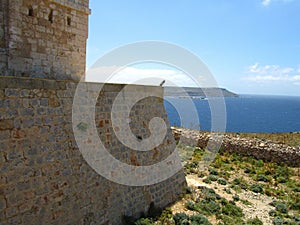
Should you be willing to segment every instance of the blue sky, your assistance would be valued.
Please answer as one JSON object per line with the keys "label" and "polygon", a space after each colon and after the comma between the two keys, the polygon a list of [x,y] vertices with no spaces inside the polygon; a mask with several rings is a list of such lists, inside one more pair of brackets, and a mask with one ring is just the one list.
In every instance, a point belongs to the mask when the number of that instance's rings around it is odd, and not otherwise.
{"label": "blue sky", "polygon": [[[138,41],[151,40],[163,41],[176,44],[196,54],[208,67],[213,74],[219,85],[240,94],[257,94],[300,95],[300,0],[220,0],[216,1],[208,0],[179,0],[147,1],[143,0],[115,1],[108,1],[90,0],[90,7],[92,11],[89,21],[89,35],[87,47],[87,68],[91,67],[96,60],[106,53],[120,46]],[[162,73],[177,75],[181,72],[168,67],[164,68],[144,65],[124,72],[124,77],[136,74],[148,74],[152,72],[156,75]],[[177,81],[184,86],[190,84],[178,78]],[[125,78],[119,82],[126,82]]]}

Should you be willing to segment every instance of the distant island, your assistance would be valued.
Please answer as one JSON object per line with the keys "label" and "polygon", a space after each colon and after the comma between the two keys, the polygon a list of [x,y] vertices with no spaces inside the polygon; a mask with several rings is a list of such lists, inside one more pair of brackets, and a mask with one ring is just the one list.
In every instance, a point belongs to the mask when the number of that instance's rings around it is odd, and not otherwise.
{"label": "distant island", "polygon": [[164,96],[167,97],[188,97],[185,95],[188,95],[193,98],[199,98],[203,99],[207,97],[239,97],[239,95],[235,93],[231,92],[224,88],[218,88],[214,87],[210,88],[202,88],[188,87],[184,87],[178,88],[180,87],[173,87],[167,86],[165,87],[164,88]]}

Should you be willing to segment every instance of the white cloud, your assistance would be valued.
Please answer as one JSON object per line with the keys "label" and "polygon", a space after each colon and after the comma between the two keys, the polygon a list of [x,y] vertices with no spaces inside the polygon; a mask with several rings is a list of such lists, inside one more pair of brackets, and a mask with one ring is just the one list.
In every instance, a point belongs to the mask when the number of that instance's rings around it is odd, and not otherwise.
{"label": "white cloud", "polygon": [[268,6],[271,2],[271,0],[263,0],[262,3],[264,6]]}
{"label": "white cloud", "polygon": [[[158,86],[163,80],[167,80],[164,86],[174,86],[174,84],[178,86],[197,86],[193,79],[186,74],[181,71],[174,69],[175,70],[169,69],[149,69],[130,67],[121,68],[112,66],[113,67],[105,67],[93,69],[88,69],[86,73],[86,81],[92,82],[113,83],[132,84],[151,85]],[[200,85],[204,87],[209,85],[205,85],[205,80],[203,79]],[[109,74],[113,74],[109,78]]]}
{"label": "white cloud", "polygon": [[287,3],[295,1],[293,0],[262,0],[261,3],[262,5],[267,7],[268,6],[273,2],[280,2]]}
{"label": "white cloud", "polygon": [[289,82],[293,84],[299,83],[300,81],[300,68],[296,69],[289,67],[282,67],[278,65],[268,65],[260,66],[259,63],[255,63],[247,68],[247,76],[243,77],[244,81],[245,80],[256,82]]}

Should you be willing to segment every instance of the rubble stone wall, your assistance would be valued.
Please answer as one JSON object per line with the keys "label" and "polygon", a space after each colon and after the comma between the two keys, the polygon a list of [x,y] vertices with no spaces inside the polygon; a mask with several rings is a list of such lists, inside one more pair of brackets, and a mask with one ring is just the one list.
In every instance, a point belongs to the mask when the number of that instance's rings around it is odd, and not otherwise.
{"label": "rubble stone wall", "polygon": [[[291,166],[300,166],[300,147],[292,147],[287,145],[275,143],[270,141],[252,138],[241,138],[236,136],[225,134],[223,138],[220,150],[221,151],[235,152],[239,154],[248,156],[252,156],[258,159],[275,162],[282,164],[282,163]],[[175,139],[179,140],[183,143],[193,146],[198,146],[202,148],[206,147],[208,142],[212,136],[209,133],[196,131],[180,128],[174,128],[173,132],[175,136]]]}

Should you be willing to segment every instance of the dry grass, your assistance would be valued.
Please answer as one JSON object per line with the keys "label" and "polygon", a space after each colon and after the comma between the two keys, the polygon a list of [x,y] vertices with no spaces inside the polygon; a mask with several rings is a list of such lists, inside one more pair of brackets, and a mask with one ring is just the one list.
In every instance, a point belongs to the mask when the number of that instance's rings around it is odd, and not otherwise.
{"label": "dry grass", "polygon": [[242,138],[255,138],[272,141],[276,143],[284,144],[292,146],[300,146],[300,132],[293,132],[289,133],[228,133],[228,134],[241,137]]}

